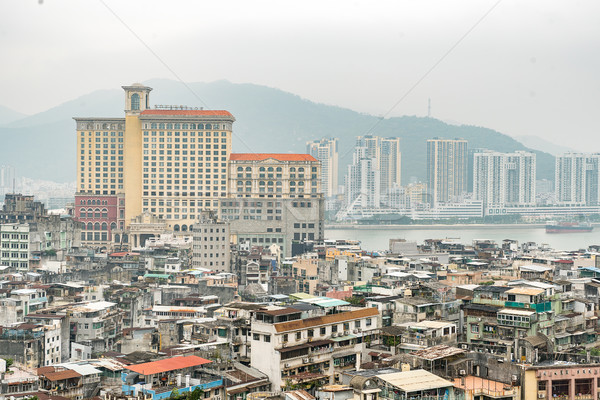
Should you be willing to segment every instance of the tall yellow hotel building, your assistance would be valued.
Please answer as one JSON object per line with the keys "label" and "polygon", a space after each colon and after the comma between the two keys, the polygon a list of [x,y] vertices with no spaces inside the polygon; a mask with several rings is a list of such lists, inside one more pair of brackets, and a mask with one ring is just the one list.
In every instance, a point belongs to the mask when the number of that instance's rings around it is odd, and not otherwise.
{"label": "tall yellow hotel building", "polygon": [[[85,224],[81,239],[84,245],[102,247],[116,242],[126,243],[128,238],[123,233],[133,218],[145,213],[163,219],[167,226],[175,231],[187,231],[201,215],[202,209],[218,209],[218,199],[227,196],[227,163],[231,152],[233,116],[229,111],[196,109],[180,106],[157,106],[152,110],[149,105],[149,95],[152,88],[137,83],[130,86],[123,86],[125,93],[125,118],[74,118],[77,125],[77,192],[75,198],[75,218]],[[135,246],[144,244],[131,243]]]}

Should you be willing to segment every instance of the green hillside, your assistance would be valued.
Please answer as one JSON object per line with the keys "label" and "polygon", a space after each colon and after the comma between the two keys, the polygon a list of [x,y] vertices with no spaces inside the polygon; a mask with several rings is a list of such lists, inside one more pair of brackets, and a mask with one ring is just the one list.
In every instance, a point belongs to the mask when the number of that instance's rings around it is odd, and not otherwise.
{"label": "green hillside", "polygon": [[[151,104],[175,104],[229,110],[236,118],[233,143],[235,152],[305,152],[305,141],[327,137],[338,137],[340,141],[340,176],[345,175],[346,166],[352,159],[352,149],[356,136],[368,134],[400,137],[402,145],[402,172],[404,183],[411,177],[424,180],[426,157],[426,140],[433,137],[450,138],[460,137],[469,140],[469,149],[484,148],[502,151],[527,150],[524,146],[510,137],[487,128],[449,125],[439,120],[409,116],[378,121],[376,117],[337,107],[315,103],[276,89],[250,84],[235,84],[225,81],[189,84],[196,96],[180,83],[167,80],[154,80],[144,83],[154,88],[151,94]],[[34,178],[62,181],[71,181],[75,179],[75,124],[71,117],[123,117],[123,95],[120,89],[91,93],[42,113],[25,118],[0,128],[0,158],[3,164],[11,164],[17,167],[19,174]],[[554,179],[554,159],[549,153],[537,152],[538,178]]]}

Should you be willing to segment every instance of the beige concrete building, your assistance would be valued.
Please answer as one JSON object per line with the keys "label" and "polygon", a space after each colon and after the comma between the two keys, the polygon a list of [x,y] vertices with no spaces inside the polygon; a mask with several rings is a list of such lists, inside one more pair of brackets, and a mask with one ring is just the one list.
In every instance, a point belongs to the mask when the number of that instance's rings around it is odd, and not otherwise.
{"label": "beige concrete building", "polygon": [[192,263],[193,267],[198,267],[220,271],[230,272],[230,236],[229,225],[227,222],[218,220],[213,213],[205,213],[199,221],[197,221],[193,228],[193,256]]}
{"label": "beige concrete building", "polygon": [[[123,87],[125,94],[125,118],[75,118],[77,125],[77,172],[76,217],[91,223],[93,228],[97,223],[104,234],[91,236],[98,245],[114,241],[112,230],[126,228],[131,220],[144,212],[149,212],[164,220],[168,227],[176,231],[188,231],[204,209],[217,209],[219,199],[227,196],[227,164],[231,148],[232,125],[235,119],[228,111],[195,109],[179,106],[156,106],[153,110],[149,106],[149,95],[152,88],[137,84]],[[90,199],[100,205],[121,204],[112,198],[124,194],[123,206],[110,215],[108,211],[89,221],[89,213],[81,214]]]}
{"label": "beige concrete building", "polygon": [[276,244],[281,248],[285,257],[293,255],[291,244],[322,239],[324,232],[324,198],[321,191],[320,164],[315,158],[307,154],[232,154],[230,158],[229,197],[222,200],[219,212],[221,219],[229,221],[231,234],[233,243],[245,243],[268,246]]}

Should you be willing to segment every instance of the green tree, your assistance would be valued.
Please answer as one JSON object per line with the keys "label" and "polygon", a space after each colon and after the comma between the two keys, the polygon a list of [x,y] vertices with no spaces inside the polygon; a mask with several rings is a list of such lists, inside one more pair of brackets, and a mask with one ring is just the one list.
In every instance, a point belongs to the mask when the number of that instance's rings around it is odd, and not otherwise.
{"label": "green tree", "polygon": [[200,388],[197,388],[189,394],[189,400],[200,400],[202,396],[203,392]]}
{"label": "green tree", "polygon": [[175,400],[179,399],[180,397],[179,391],[176,387],[175,389],[173,389],[171,393],[169,398]]}

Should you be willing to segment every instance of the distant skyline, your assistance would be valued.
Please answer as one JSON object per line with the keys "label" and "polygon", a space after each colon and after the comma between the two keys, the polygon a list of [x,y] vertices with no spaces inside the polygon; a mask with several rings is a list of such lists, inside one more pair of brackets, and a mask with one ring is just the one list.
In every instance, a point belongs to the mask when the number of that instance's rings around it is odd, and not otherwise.
{"label": "distant skyline", "polygon": [[[98,89],[114,89],[122,85],[154,78],[177,79],[115,16],[119,18],[186,83],[224,79],[237,83],[256,83],[287,91],[316,102],[330,104],[376,115],[384,115],[469,29],[474,28],[388,116],[412,115],[427,116],[428,98],[432,98],[432,118],[488,127],[514,137],[534,135],[559,145],[600,152],[600,141],[594,139],[600,117],[599,108],[600,24],[596,24],[600,3],[593,1],[527,1],[510,0],[496,1],[448,1],[316,2],[239,1],[209,2],[106,1],[80,2],[73,0],[7,0],[0,3],[0,46],[2,52],[0,104],[24,114],[35,114]],[[212,99],[203,99],[209,108]],[[491,9],[488,16],[476,24]]]}

